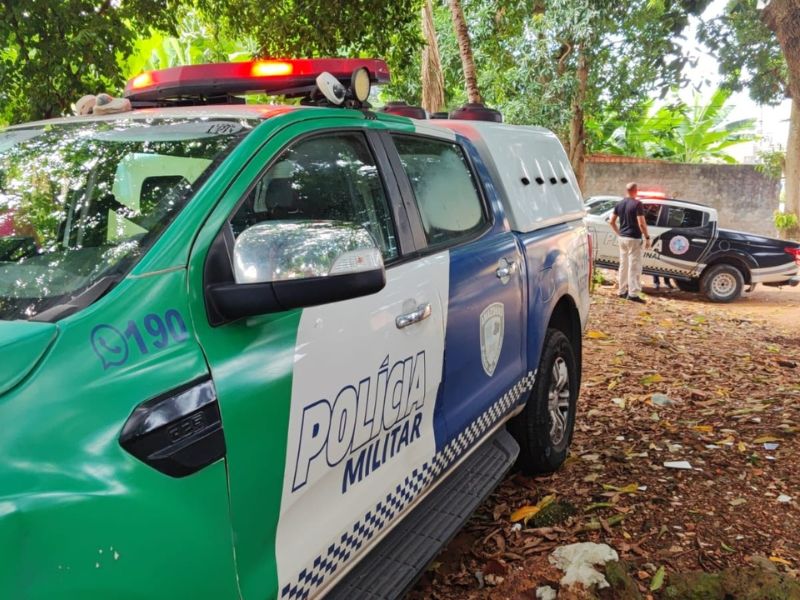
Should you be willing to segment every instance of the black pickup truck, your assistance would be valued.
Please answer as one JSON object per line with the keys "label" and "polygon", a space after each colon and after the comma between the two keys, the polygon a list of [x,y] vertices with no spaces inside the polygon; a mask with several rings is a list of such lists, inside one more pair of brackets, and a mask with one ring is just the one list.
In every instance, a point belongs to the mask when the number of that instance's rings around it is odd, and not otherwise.
{"label": "black pickup truck", "polygon": [[[653,246],[644,253],[643,273],[674,278],[681,290],[704,293],[711,301],[728,302],[739,297],[744,289],[752,290],[757,283],[772,286],[794,286],[800,283],[800,244],[793,242],[718,227],[718,215],[714,208],[684,200],[642,197],[645,215]],[[619,197],[605,196],[588,199],[586,222],[595,242],[595,264],[600,267],[617,269],[619,265],[618,241],[608,222]]]}

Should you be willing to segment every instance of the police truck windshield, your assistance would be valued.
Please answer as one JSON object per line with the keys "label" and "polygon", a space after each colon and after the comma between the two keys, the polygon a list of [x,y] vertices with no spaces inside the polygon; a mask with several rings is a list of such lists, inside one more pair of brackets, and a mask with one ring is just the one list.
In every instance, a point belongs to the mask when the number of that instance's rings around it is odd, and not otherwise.
{"label": "police truck windshield", "polygon": [[127,272],[160,235],[198,187],[200,180],[257,122],[250,120],[164,119],[120,119],[112,121],[79,122],[0,131],[0,320],[60,317],[59,307],[69,302],[74,304],[89,289],[100,285],[107,289]]}

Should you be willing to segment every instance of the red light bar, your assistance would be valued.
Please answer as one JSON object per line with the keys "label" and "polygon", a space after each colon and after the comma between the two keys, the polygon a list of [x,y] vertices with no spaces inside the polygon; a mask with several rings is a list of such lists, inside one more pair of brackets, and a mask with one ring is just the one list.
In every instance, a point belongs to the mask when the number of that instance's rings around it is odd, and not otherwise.
{"label": "red light bar", "polygon": [[388,83],[390,79],[388,67],[384,61],[379,59],[349,59],[324,58],[316,59],[259,60],[246,62],[191,65],[146,72],[128,81],[123,96],[133,101],[161,101],[201,97],[210,98],[254,92],[292,96],[306,95],[315,88],[315,78],[322,72],[329,72],[345,85],[349,84],[352,73],[361,66],[367,68],[372,83]]}
{"label": "red light bar", "polygon": [[667,195],[665,192],[656,190],[640,190],[637,194],[637,198],[662,199],[666,199]]}
{"label": "red light bar", "polygon": [[128,85],[134,89],[138,89],[151,86],[153,82],[151,72],[144,72],[132,79],[130,81]]}
{"label": "red light bar", "polygon": [[250,70],[251,76],[255,78],[260,77],[272,77],[292,75],[294,71],[294,66],[291,62],[283,61],[258,61],[253,63]]}
{"label": "red light bar", "polygon": [[800,266],[800,246],[795,247],[785,247],[784,251],[789,254],[792,255],[796,263]]}

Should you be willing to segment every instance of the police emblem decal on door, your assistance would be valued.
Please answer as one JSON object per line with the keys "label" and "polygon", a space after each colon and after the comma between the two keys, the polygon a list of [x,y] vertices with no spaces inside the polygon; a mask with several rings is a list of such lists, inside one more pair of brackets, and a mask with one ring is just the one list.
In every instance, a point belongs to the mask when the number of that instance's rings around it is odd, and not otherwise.
{"label": "police emblem decal on door", "polygon": [[502,348],[504,332],[504,305],[498,302],[489,305],[482,312],[480,316],[480,335],[481,357],[483,367],[488,376],[492,376],[498,363]]}
{"label": "police emblem decal on door", "polygon": [[684,254],[689,250],[690,246],[688,239],[684,236],[678,235],[670,240],[669,244],[669,248],[673,255],[680,255]]}

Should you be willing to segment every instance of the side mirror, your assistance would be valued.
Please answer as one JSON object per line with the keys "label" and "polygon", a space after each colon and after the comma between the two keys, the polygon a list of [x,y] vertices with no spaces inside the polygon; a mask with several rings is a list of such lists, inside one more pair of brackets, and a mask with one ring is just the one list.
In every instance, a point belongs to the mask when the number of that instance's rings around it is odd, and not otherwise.
{"label": "side mirror", "polygon": [[218,312],[228,320],[345,300],[379,292],[385,285],[385,271],[381,254],[372,237],[364,228],[350,223],[331,221],[273,221],[252,226],[240,234],[235,243],[233,253],[234,282],[210,286],[208,293]]}

